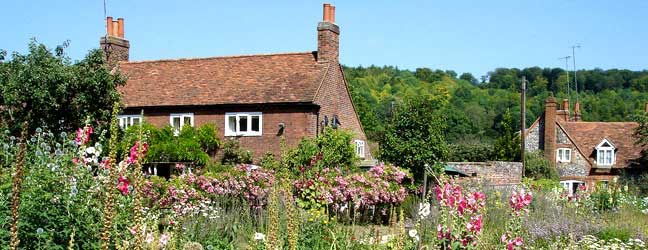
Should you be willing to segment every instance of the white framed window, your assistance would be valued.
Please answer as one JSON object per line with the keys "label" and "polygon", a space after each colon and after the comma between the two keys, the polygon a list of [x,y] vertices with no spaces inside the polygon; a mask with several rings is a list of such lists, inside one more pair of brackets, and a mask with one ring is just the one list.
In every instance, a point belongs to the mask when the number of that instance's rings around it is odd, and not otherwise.
{"label": "white framed window", "polygon": [[557,149],[557,158],[556,156],[557,162],[563,162],[563,163],[567,162],[571,162],[571,149],[569,148],[561,148]]}
{"label": "white framed window", "polygon": [[361,140],[355,140],[356,155],[359,157],[364,159],[365,157],[365,141]]}
{"label": "white framed window", "polygon": [[585,184],[584,182],[576,180],[567,180],[565,181],[560,181],[560,184],[564,187],[566,191],[568,191],[569,196],[571,196],[575,194],[580,186]]}
{"label": "white framed window", "polygon": [[118,119],[120,128],[125,129],[131,126],[140,124],[142,121],[142,116],[140,115],[118,115]]}
{"label": "white framed window", "polygon": [[170,115],[170,125],[173,127],[175,136],[176,135],[178,135],[180,131],[185,125],[194,126],[194,117],[193,113],[173,113],[171,114]]}
{"label": "white framed window", "polygon": [[613,144],[606,139],[605,138],[602,142],[597,145],[596,150],[597,154],[596,155],[596,161],[597,165],[602,166],[612,166],[615,162],[615,148]]}
{"label": "white framed window", "polygon": [[262,136],[263,121],[261,112],[229,112],[225,114],[225,136]]}

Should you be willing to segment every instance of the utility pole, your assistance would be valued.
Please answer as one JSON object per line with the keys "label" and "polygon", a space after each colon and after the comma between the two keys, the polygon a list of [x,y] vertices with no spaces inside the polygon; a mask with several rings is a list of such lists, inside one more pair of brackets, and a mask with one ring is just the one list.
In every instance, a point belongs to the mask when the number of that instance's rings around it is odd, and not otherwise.
{"label": "utility pole", "polygon": [[563,57],[560,57],[559,60],[565,59],[565,71],[567,74],[567,89],[568,99],[570,96],[570,80],[568,66],[568,59],[572,57],[573,56],[567,56]]}
{"label": "utility pole", "polygon": [[575,45],[571,46],[572,50],[572,54],[573,64],[575,84],[576,98],[576,102],[578,102],[578,91],[577,76],[577,72],[575,56],[575,48],[581,48],[580,44]]}
{"label": "utility pole", "polygon": [[521,147],[520,145],[521,152],[520,150],[522,165],[522,177],[524,177],[525,173],[525,169],[526,165],[525,160],[525,133],[526,127],[525,123],[526,117],[526,83],[527,81],[525,76],[522,77],[521,90]]}

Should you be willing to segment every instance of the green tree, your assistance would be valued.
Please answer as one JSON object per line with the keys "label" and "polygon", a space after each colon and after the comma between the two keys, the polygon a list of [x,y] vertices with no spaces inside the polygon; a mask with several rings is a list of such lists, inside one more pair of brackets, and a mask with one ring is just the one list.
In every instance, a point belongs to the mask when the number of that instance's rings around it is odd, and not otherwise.
{"label": "green tree", "polygon": [[477,79],[470,73],[468,72],[464,72],[466,73],[461,74],[459,78],[459,79],[464,80],[476,85],[477,84],[479,83]]}
{"label": "green tree", "polygon": [[120,99],[116,87],[124,83],[124,79],[118,74],[113,74],[105,66],[102,52],[98,50],[92,50],[83,60],[73,63],[64,53],[67,43],[59,46],[53,51],[44,45],[32,40],[29,44],[29,52],[25,54],[13,53],[9,61],[1,60],[5,57],[0,55],[0,125],[8,128],[15,136],[18,132],[24,121],[28,121],[32,132],[36,127],[47,128],[55,132],[60,131],[69,131],[83,126],[88,116],[100,126],[109,124],[112,104]]}
{"label": "green tree", "polygon": [[515,161],[520,160],[520,137],[516,132],[513,127],[513,119],[511,113],[508,108],[503,115],[503,118],[499,125],[500,129],[501,136],[497,139],[494,145],[495,153],[496,160],[509,161]]}
{"label": "green tree", "polygon": [[[437,163],[444,161],[448,153],[444,132],[446,128],[445,118],[442,111],[443,107],[441,100],[432,100],[425,98],[417,98],[407,102],[405,106],[396,110],[396,114],[389,124],[381,144],[381,154],[382,159],[401,167],[410,169],[413,174],[420,179],[423,173],[424,165],[428,165],[433,166]],[[436,169],[439,173],[442,169]]]}

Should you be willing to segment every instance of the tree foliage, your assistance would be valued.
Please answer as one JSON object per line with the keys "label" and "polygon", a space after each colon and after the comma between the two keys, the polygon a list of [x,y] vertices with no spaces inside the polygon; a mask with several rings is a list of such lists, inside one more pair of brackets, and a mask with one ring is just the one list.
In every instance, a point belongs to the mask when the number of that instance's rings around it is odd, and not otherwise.
{"label": "tree foliage", "polygon": [[13,53],[8,61],[0,60],[0,125],[8,128],[15,136],[24,122],[28,120],[31,132],[37,127],[46,128],[55,132],[62,131],[70,131],[85,125],[85,121],[89,117],[101,127],[109,123],[112,104],[120,99],[116,87],[124,83],[124,79],[118,74],[111,74],[110,70],[104,66],[103,52],[94,49],[82,60],[74,63],[63,53],[67,43],[59,46],[53,51],[44,45],[32,40],[29,44],[29,52],[25,54]]}
{"label": "tree foliage", "polygon": [[[396,111],[406,104],[406,100],[439,95],[447,96],[446,128],[442,131],[448,143],[460,152],[453,152],[448,160],[471,159],[479,158],[462,149],[477,145],[493,145],[502,134],[499,125],[506,110],[511,112],[511,129],[516,132],[520,130],[520,95],[519,91],[520,81],[523,76],[528,80],[526,125],[528,126],[543,113],[545,100],[550,94],[560,99],[570,98],[572,105],[576,99],[573,72],[567,72],[559,68],[547,68],[533,67],[521,69],[500,68],[491,72],[478,83],[467,73],[456,78],[448,71],[419,68],[413,71],[387,66],[381,67],[372,66],[368,67],[345,67],[345,74],[349,83],[353,100],[368,138],[373,141],[380,143]],[[632,115],[643,109],[648,97],[648,71],[610,70],[578,70],[578,96],[581,106],[582,119],[586,121],[630,121]],[[568,94],[568,82],[571,89]]]}
{"label": "tree foliage", "polygon": [[510,110],[507,109],[503,115],[501,121],[498,125],[501,135],[496,141],[494,145],[494,156],[496,160],[507,161],[513,161],[520,160],[520,137],[513,128],[513,121],[512,116]]}
{"label": "tree foliage", "polygon": [[434,166],[438,163],[445,160],[448,153],[444,132],[446,128],[446,124],[443,110],[445,100],[442,98],[417,98],[408,101],[405,105],[397,109],[395,114],[388,126],[381,144],[381,157],[385,160],[401,167],[409,169],[415,175],[415,179],[420,179],[425,165]]}

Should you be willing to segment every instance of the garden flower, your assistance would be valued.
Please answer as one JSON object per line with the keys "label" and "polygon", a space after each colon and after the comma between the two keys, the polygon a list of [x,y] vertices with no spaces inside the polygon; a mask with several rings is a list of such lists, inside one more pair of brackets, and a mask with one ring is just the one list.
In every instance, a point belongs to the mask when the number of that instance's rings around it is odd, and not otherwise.
{"label": "garden flower", "polygon": [[254,240],[259,241],[259,240],[261,241],[265,241],[265,236],[266,238],[265,234],[261,233],[258,233],[258,232],[254,234]]}
{"label": "garden flower", "polygon": [[91,126],[85,125],[87,126],[83,128],[79,128],[77,131],[77,135],[75,139],[76,144],[80,146],[85,144],[89,141],[90,137],[91,136],[89,135],[93,133],[93,129]]}
{"label": "garden flower", "polygon": [[160,245],[162,246],[166,246],[170,237],[170,235],[165,233],[165,234],[160,235],[159,242]]}
{"label": "garden flower", "polygon": [[430,203],[428,202],[424,202],[426,203],[420,203],[419,206],[419,211],[418,215],[422,217],[422,218],[426,218],[430,213]]}
{"label": "garden flower", "polygon": [[[131,147],[129,157],[128,155],[127,163],[130,164],[136,163],[138,159],[139,142],[137,141],[133,147]],[[147,143],[143,143],[141,149],[142,159],[146,153],[148,148],[148,144]]]}
{"label": "garden flower", "polygon": [[126,178],[124,176],[120,176],[118,179],[118,183],[117,188],[123,195],[127,195],[129,191],[129,187],[130,181]]}
{"label": "garden flower", "polygon": [[44,229],[39,227],[38,229],[37,227],[36,233],[39,234],[39,235],[44,233]]}
{"label": "garden flower", "polygon": [[145,240],[145,241],[147,244],[151,244],[154,240],[155,237],[154,236],[152,233],[147,233]]}

